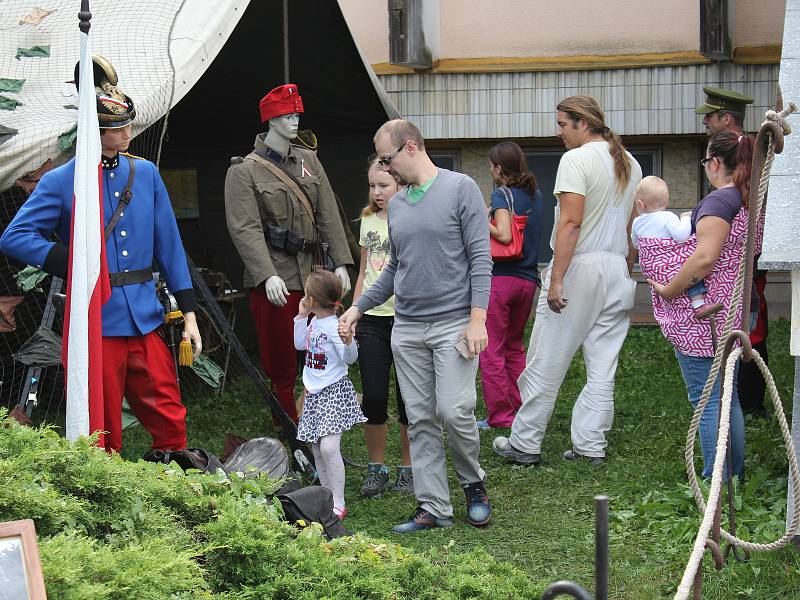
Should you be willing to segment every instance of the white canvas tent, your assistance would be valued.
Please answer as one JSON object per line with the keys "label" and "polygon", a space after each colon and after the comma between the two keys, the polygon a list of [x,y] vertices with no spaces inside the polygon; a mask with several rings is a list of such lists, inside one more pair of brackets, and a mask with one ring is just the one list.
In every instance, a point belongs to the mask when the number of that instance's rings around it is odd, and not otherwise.
{"label": "white canvas tent", "polygon": [[[119,86],[135,100],[138,118],[133,131],[137,135],[160,119],[187,94],[203,75],[226,43],[250,4],[249,0],[137,0],[133,2],[90,0],[94,52],[106,57],[114,64],[120,77]],[[36,169],[50,157],[58,164],[70,157],[58,145],[58,137],[72,128],[76,120],[77,91],[70,81],[78,56],[78,20],[79,0],[4,0],[0,6],[0,80],[25,80],[19,92],[0,92],[4,97],[22,103],[12,110],[0,110],[0,125],[18,133],[0,139],[0,190],[7,189],[23,173]],[[372,70],[365,67],[388,114],[396,115]],[[35,47],[48,48],[49,57],[18,57],[19,49],[30,49]],[[280,19],[281,2],[273,2],[270,7]],[[255,48],[262,41],[256,38],[251,42]]]}
{"label": "white canvas tent", "polygon": [[[120,75],[120,87],[136,100],[138,119],[133,132],[139,133],[161,117],[191,89],[223,46],[244,12],[249,0],[140,0],[124,3],[108,0],[92,0],[90,7],[93,16],[91,32],[95,52],[111,60]],[[70,81],[78,56],[78,11],[81,3],[76,0],[7,0],[0,5],[0,78],[24,80],[19,93],[3,93],[22,104],[13,110],[0,110],[0,124],[19,132],[0,146],[0,189],[6,189],[23,173],[36,168],[49,157],[60,163],[65,157],[58,147],[58,137],[74,125],[76,117],[77,91]],[[48,47],[50,56],[17,58],[18,50],[36,47]],[[21,21],[36,21],[37,11],[52,11],[35,24]]]}

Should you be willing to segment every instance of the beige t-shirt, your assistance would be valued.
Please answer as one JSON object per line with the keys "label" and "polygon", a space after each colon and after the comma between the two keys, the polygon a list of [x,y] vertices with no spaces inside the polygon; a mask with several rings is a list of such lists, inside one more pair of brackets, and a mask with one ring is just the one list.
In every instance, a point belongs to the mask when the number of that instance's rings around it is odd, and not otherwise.
{"label": "beige t-shirt", "polygon": [[[362,293],[366,291],[377,279],[390,258],[390,245],[388,233],[388,221],[373,213],[361,219],[359,245],[365,248],[366,259],[365,270],[365,276]],[[395,297],[391,296],[385,303],[367,311],[366,314],[377,316],[394,316]]]}
{"label": "beige t-shirt", "polygon": [[[625,189],[620,192],[614,177],[613,160],[608,150],[608,142],[602,141],[588,143],[567,152],[561,157],[554,187],[554,195],[558,201],[561,193],[568,192],[579,194],[585,197],[584,214],[580,233],[576,248],[576,253],[605,251],[627,256],[628,247],[627,234],[627,224],[633,209],[635,194],[635,189],[642,177],[640,164],[629,154],[625,152],[631,164],[631,178]],[[560,207],[557,201],[555,219],[550,244],[554,248]]]}

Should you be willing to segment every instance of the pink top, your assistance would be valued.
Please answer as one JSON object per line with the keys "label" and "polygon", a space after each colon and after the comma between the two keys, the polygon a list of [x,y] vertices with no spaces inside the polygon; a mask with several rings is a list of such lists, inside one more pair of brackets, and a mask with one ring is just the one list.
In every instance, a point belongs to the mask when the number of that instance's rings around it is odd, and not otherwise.
{"label": "pink top", "polygon": [[[710,321],[696,319],[690,301],[685,291],[671,300],[664,300],[651,289],[651,295],[654,314],[664,335],[681,354],[698,357],[712,357],[714,353],[711,336]],[[742,208],[731,222],[731,231],[712,270],[704,277],[707,289],[706,302],[723,304],[724,309],[716,318],[717,335],[721,337],[726,313],[731,300],[747,233],[748,209]],[[692,235],[686,242],[678,243],[671,239],[639,238],[639,261],[643,275],[665,285],[674,277],[697,246],[696,236]],[[760,248],[763,232],[763,210],[756,233],[756,248]],[[741,326],[741,303],[738,308],[733,327],[738,330]]]}

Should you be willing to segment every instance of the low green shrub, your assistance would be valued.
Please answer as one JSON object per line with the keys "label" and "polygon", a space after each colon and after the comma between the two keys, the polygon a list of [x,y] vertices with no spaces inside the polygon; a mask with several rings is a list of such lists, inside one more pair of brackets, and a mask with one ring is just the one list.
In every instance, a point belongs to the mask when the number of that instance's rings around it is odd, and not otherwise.
{"label": "low green shrub", "polygon": [[0,411],[0,521],[31,518],[36,524],[48,597],[53,600],[192,599],[395,599],[536,598],[542,591],[519,569],[497,561],[480,549],[465,554],[453,551],[454,544],[426,552],[413,552],[396,544],[360,535],[327,542],[317,524],[300,531],[281,520],[281,506],[269,497],[281,483],[265,477],[249,480],[182,472],[177,467],[141,462],[131,463],[97,449],[86,440],[70,443],[48,428],[22,428]]}

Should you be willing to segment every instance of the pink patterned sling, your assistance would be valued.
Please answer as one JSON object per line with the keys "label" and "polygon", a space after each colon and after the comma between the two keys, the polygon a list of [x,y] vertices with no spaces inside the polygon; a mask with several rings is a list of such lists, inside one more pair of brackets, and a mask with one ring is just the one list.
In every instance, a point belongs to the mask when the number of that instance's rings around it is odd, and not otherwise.
{"label": "pink patterned sling", "polygon": [[[651,289],[651,295],[654,315],[664,335],[677,351],[690,356],[710,357],[714,354],[709,321],[698,320],[694,315],[688,296],[685,292],[670,300],[664,300]],[[716,320],[718,336],[721,336],[725,318],[731,299],[746,238],[748,219],[748,209],[742,208],[733,220],[730,233],[714,267],[705,279],[708,290],[706,297],[708,302],[718,302],[724,306],[724,311],[719,314]],[[645,277],[666,284],[676,275],[686,260],[695,251],[697,244],[696,238],[693,234],[686,242],[678,243],[671,239],[651,238],[640,238],[638,242],[640,267]],[[756,250],[760,250],[763,234],[763,211],[756,234]],[[734,322],[734,330],[741,327],[741,303]]]}

